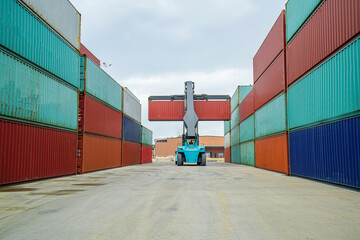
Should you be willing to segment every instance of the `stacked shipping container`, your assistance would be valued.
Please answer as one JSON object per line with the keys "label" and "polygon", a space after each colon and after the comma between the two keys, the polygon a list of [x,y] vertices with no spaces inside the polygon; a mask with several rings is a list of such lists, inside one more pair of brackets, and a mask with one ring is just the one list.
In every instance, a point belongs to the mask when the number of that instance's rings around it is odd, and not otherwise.
{"label": "stacked shipping container", "polygon": [[227,120],[229,121],[224,121],[224,160],[225,162],[230,163],[231,161],[231,120]]}
{"label": "stacked shipping container", "polygon": [[152,149],[153,135],[152,131],[143,126],[141,126],[141,163],[151,163],[152,161]]}

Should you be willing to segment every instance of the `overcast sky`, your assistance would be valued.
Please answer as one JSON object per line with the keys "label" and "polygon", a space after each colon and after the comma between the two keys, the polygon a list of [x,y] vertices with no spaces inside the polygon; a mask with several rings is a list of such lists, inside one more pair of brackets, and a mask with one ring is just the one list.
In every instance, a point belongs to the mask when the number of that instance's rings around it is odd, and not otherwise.
{"label": "overcast sky", "polygon": [[[70,0],[81,14],[81,42],[102,61],[112,65],[104,70],[123,86],[129,88],[140,100],[142,104],[142,124],[154,131],[154,138],[178,135],[182,133],[182,122],[150,122],[146,119],[148,115],[147,98],[151,95],[160,95],[183,94],[185,81],[195,81],[195,94],[225,94],[232,95],[237,85],[248,85],[253,83],[252,60],[254,55],[282,10],[285,6],[286,0],[102,0]],[[199,134],[223,136],[223,122],[199,122]]]}

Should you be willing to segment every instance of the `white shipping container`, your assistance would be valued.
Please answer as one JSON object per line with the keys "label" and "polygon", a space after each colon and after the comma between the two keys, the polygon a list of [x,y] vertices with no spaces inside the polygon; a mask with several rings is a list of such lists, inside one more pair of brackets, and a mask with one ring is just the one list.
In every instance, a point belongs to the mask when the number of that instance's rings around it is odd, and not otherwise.
{"label": "white shipping container", "polygon": [[224,137],[224,148],[229,148],[231,145],[231,132],[228,132]]}
{"label": "white shipping container", "polygon": [[39,16],[66,40],[75,48],[80,52],[80,46],[81,16],[80,14],[71,3],[69,0],[21,0]]}
{"label": "white shipping container", "polygon": [[124,87],[123,90],[123,113],[125,114],[134,120],[140,123],[141,123],[141,106],[140,101],[128,88]]}

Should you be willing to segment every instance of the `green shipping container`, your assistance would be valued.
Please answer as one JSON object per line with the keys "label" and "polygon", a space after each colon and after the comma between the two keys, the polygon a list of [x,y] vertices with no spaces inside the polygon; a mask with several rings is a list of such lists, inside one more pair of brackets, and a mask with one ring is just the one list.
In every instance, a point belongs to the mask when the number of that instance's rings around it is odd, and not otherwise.
{"label": "green shipping container", "polygon": [[240,120],[239,110],[239,106],[237,107],[236,107],[234,111],[231,114],[231,129],[238,125]]}
{"label": "green shipping container", "polygon": [[19,1],[13,0],[2,0],[0,3],[0,44],[23,57],[67,82],[79,89],[80,63],[79,53],[76,51],[39,19],[22,5]]}
{"label": "green shipping container", "polygon": [[98,66],[90,59],[82,55],[81,60],[81,90],[83,90],[116,109],[122,112],[122,87],[112,78],[104,71]]}
{"label": "green shipping container", "polygon": [[286,126],[285,103],[285,94],[283,93],[277,97],[255,112],[255,138],[259,138],[283,132],[286,130]]}
{"label": "green shipping container", "polygon": [[232,146],[231,149],[231,163],[235,163],[240,164],[240,145],[234,145],[236,146]]}
{"label": "green shipping container", "polygon": [[232,113],[235,109],[242,101],[248,94],[251,90],[252,90],[253,86],[238,86],[235,91],[231,99],[231,111]]}
{"label": "green shipping container", "polygon": [[255,137],[254,120],[254,115],[252,115],[249,117],[241,123],[240,124],[240,143],[245,142],[251,140],[253,140]]}
{"label": "green shipping container", "polygon": [[355,40],[296,83],[288,89],[288,123],[289,129],[293,129],[331,121],[348,116],[354,115],[360,113],[360,37]]}
{"label": "green shipping container", "polygon": [[323,1],[321,0],[289,0],[286,4],[286,40],[288,43],[291,39],[302,26],[306,21],[312,14],[317,7]]}
{"label": "green shipping container", "polygon": [[231,146],[236,145],[240,143],[240,125],[238,125],[232,129],[231,132]]}
{"label": "green shipping container", "polygon": [[21,119],[44,124],[75,130],[77,129],[78,103],[78,95],[76,90],[44,73],[9,54],[0,50],[0,115],[9,117]]}
{"label": "green shipping container", "polygon": [[145,127],[143,126],[141,126],[141,141],[142,145],[152,146],[153,138],[153,132]]}
{"label": "green shipping container", "polygon": [[229,131],[230,133],[231,127],[231,120],[227,121],[224,121],[224,135],[226,135]]}
{"label": "green shipping container", "polygon": [[245,143],[240,144],[240,148],[241,158],[240,163],[246,165],[255,166],[255,146],[254,141],[250,141]]}

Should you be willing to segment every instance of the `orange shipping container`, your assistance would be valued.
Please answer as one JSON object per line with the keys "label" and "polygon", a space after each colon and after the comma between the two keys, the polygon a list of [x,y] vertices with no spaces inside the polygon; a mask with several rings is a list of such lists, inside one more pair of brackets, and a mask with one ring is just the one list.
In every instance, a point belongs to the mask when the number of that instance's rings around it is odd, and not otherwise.
{"label": "orange shipping container", "polygon": [[256,167],[266,169],[283,173],[289,174],[288,148],[288,135],[286,134],[279,135],[270,137],[264,139],[256,140],[255,145]]}
{"label": "orange shipping container", "polygon": [[112,168],[121,166],[121,157],[122,147],[121,140],[113,139],[99,136],[89,135],[85,134],[85,135],[79,137],[79,152],[80,154],[78,160],[78,173],[82,173],[104,169]]}
{"label": "orange shipping container", "polygon": [[140,144],[124,141],[122,143],[122,166],[125,166],[139,164],[141,163],[141,146]]}
{"label": "orange shipping container", "polygon": [[231,163],[231,149],[230,147],[228,148],[224,148],[224,158],[225,162],[230,163]]}

